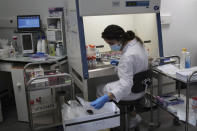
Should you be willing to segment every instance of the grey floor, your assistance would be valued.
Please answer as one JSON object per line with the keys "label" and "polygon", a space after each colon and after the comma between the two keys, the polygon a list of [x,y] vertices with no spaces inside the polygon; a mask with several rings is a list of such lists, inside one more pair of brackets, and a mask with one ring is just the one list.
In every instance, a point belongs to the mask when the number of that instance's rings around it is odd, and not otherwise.
{"label": "grey floor", "polygon": [[[180,125],[179,126],[175,126],[173,123],[173,117],[167,113],[163,111],[160,111],[160,122],[161,124],[159,128],[150,129],[150,130],[159,131],[183,131],[185,130],[185,126],[184,124],[180,122]],[[141,131],[149,131],[149,127],[146,122],[142,122],[140,125],[140,127]],[[143,119],[144,120],[148,120],[149,122],[150,118],[150,113],[143,113],[145,114],[141,114],[141,115]],[[197,127],[189,126],[189,131],[197,131]],[[155,118],[154,117],[154,122],[157,123],[157,119]],[[156,114],[156,110],[154,113],[154,116],[156,116],[157,112]]]}
{"label": "grey floor", "polygon": [[[16,108],[14,104],[10,105],[8,108],[7,106],[5,110],[4,108],[4,120],[1,124],[0,122],[0,131],[30,131],[30,128],[28,123],[24,122],[19,122],[17,119],[17,117]],[[51,129],[41,130],[44,131],[59,131],[59,129],[57,128],[49,128]]]}
{"label": "grey floor", "polygon": [[[0,131],[30,131],[29,124],[27,123],[17,121],[17,118],[16,107],[14,103],[15,102],[11,103],[10,103],[8,107],[7,105],[5,109],[4,107],[4,120],[1,124],[0,122]],[[150,130],[159,131],[184,131],[185,129],[184,123],[178,126],[174,126],[173,123],[173,117],[167,113],[163,111],[160,111],[160,118],[161,126],[158,128],[152,129]],[[140,125],[140,131],[150,131],[149,128],[149,127],[145,121],[149,121],[150,119],[150,112],[145,113],[141,114],[142,119],[144,120]],[[40,131],[62,131],[64,130],[60,127],[58,128],[53,128],[42,130]],[[196,89],[192,89],[191,94],[191,96],[196,96],[197,92],[196,87],[191,87]],[[189,131],[197,131],[197,127],[195,127],[189,126]],[[157,122],[156,115],[156,111],[154,111],[154,122]],[[182,93],[184,93],[183,91]]]}
{"label": "grey floor", "polygon": [[[15,105],[11,105],[4,113],[6,116],[5,115],[4,120],[1,124],[0,122],[0,131],[30,131],[29,124],[27,123],[17,121],[17,117]],[[163,111],[160,112],[161,118],[160,116],[161,126],[158,128],[152,129],[150,130],[159,131],[184,131],[184,124],[182,124],[179,126],[174,126],[173,124],[173,120],[172,116],[171,116],[167,113]],[[140,130],[143,131],[149,131],[149,130],[148,126],[146,122],[142,122],[140,125]],[[144,120],[149,120],[150,116],[150,114],[148,111],[147,113],[140,114]],[[51,129],[40,130],[43,131],[60,131],[63,129],[59,128],[49,128]],[[196,131],[197,129],[197,127],[191,127],[191,126],[189,127],[190,131]],[[6,115],[5,113],[6,111]],[[155,111],[154,113],[156,113]]]}

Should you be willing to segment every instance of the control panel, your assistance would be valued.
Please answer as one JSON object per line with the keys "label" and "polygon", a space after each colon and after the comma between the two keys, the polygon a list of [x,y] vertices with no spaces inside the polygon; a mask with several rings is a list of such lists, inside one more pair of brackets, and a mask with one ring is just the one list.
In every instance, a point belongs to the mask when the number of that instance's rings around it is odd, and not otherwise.
{"label": "control panel", "polygon": [[159,13],[160,9],[160,4],[161,0],[75,0],[79,2],[79,7],[80,15],[83,16],[89,16],[104,15],[123,14],[128,14],[147,13]]}
{"label": "control panel", "polygon": [[148,8],[150,4],[150,2],[148,1],[126,1],[126,7],[139,7],[144,6]]}

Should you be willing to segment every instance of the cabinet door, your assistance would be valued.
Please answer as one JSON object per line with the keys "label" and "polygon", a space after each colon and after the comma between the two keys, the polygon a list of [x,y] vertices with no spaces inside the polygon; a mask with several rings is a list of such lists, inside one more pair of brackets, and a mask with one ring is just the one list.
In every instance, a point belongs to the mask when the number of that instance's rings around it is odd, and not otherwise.
{"label": "cabinet door", "polygon": [[26,99],[26,95],[24,81],[23,69],[18,69],[12,68],[12,72],[11,70],[12,75],[13,85],[15,97],[17,112],[18,119],[19,121],[23,121],[27,122],[29,121],[28,116],[27,103]]}

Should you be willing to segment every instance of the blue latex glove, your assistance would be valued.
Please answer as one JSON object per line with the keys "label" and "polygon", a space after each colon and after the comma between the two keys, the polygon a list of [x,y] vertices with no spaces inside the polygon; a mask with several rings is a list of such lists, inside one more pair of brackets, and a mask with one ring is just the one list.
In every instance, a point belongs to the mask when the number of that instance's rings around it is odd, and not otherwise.
{"label": "blue latex glove", "polygon": [[110,64],[111,62],[111,65],[116,66],[118,66],[119,62],[118,60],[111,60]]}
{"label": "blue latex glove", "polygon": [[99,109],[103,107],[105,103],[109,101],[109,96],[108,95],[104,95],[104,96],[97,98],[95,101],[91,102],[91,107],[92,105],[95,109]]}

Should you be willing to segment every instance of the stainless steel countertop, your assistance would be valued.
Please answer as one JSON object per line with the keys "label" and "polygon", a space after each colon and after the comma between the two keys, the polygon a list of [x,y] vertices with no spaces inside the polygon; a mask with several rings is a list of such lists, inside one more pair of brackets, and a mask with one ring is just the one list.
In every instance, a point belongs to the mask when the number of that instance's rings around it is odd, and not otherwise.
{"label": "stainless steel countertop", "polygon": [[66,58],[66,56],[58,57],[52,57],[50,56],[46,59],[42,59],[27,57],[20,56],[16,57],[11,57],[5,58],[1,58],[0,61],[12,62],[16,62],[31,63],[44,62],[48,63],[52,63],[56,61],[62,60],[62,59]]}
{"label": "stainless steel countertop", "polygon": [[88,70],[89,74],[89,78],[93,78],[107,76],[114,75],[118,74],[115,72],[115,68],[117,67],[111,65],[110,63],[105,64],[107,63],[99,63],[101,64],[97,65],[97,67],[93,69],[90,69]]}

